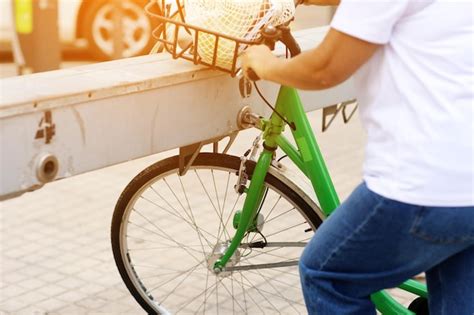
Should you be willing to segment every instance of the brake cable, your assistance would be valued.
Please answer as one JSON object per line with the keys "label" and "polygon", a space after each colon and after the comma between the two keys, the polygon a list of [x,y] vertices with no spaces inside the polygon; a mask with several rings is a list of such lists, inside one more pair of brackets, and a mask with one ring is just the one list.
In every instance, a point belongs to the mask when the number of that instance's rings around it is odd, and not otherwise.
{"label": "brake cable", "polygon": [[297,130],[296,129],[296,125],[292,122],[290,122],[281,115],[268,101],[263,95],[258,86],[256,82],[254,80],[253,84],[258,94],[262,99],[268,107],[270,107],[273,112],[287,124],[288,124],[293,131]]}

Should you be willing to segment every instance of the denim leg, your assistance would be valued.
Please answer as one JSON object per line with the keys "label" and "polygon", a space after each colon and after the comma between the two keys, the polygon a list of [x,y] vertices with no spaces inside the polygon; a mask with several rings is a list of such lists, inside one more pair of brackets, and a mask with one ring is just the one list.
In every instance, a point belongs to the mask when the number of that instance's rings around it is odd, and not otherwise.
{"label": "denim leg", "polygon": [[430,315],[474,314],[474,245],[470,247],[444,261],[426,272],[427,281],[429,292]]}
{"label": "denim leg", "polygon": [[[425,223],[420,230],[420,213],[425,213],[425,207],[406,204],[384,198],[368,190],[365,184],[361,184],[351,195],[323,224],[316,232],[313,238],[306,248],[300,260],[300,271],[304,297],[309,314],[341,314],[375,314],[375,309],[369,295],[384,288],[394,287],[419,273],[434,267],[449,257],[469,247],[469,239],[463,238],[464,232],[459,235],[463,241],[439,244],[417,234],[418,232],[425,233]],[[474,206],[469,213],[474,214]],[[427,232],[432,232],[430,227]]]}

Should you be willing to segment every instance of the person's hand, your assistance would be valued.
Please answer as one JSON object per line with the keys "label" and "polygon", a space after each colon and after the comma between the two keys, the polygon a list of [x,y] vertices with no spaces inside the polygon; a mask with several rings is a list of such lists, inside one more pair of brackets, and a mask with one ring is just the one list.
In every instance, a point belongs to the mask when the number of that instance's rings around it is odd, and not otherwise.
{"label": "person's hand", "polygon": [[240,57],[241,65],[244,75],[248,77],[248,69],[252,69],[255,73],[260,79],[264,80],[268,79],[268,72],[272,65],[272,63],[277,57],[274,56],[269,48],[265,45],[256,45],[248,48],[242,53]]}

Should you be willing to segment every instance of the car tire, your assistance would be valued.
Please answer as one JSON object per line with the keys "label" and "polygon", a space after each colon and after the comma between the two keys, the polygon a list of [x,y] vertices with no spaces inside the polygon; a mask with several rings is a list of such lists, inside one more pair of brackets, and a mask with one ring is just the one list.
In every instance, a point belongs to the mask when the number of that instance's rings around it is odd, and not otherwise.
{"label": "car tire", "polygon": [[[86,1],[86,12],[84,16],[84,20],[78,23],[83,27],[82,32],[88,43],[88,49],[90,54],[94,59],[101,60],[109,60],[114,59],[114,47],[113,36],[114,32],[113,13],[113,1],[107,0]],[[124,35],[123,42],[123,57],[131,57],[148,54],[154,45],[154,40],[152,34],[153,30],[156,26],[144,10],[147,0],[128,0],[123,2],[123,19],[124,27],[123,31]]]}

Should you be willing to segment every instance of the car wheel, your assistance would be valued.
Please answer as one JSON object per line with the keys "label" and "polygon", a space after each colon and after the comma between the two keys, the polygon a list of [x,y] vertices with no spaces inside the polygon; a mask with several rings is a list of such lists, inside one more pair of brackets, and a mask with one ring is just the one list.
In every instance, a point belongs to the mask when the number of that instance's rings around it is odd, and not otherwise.
{"label": "car wheel", "polygon": [[[114,5],[112,1],[104,0],[99,0],[93,2],[88,6],[83,23],[84,31],[83,33],[88,42],[90,52],[95,59],[104,60],[112,59],[114,55],[114,34],[115,28],[113,18]],[[142,55],[149,53],[154,43],[152,33],[154,26],[151,20],[144,10],[147,1],[137,0],[132,1],[128,0],[122,2],[123,8],[123,41],[123,57],[130,57]]]}

